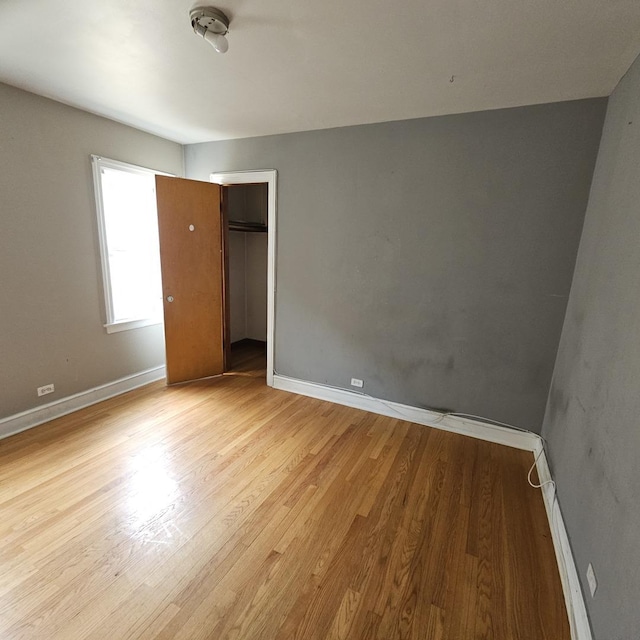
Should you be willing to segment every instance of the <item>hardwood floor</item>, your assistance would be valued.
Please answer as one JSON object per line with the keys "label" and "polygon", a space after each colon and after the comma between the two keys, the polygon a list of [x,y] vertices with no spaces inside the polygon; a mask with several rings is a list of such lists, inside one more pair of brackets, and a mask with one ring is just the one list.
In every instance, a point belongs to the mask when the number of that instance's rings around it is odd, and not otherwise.
{"label": "hardwood floor", "polygon": [[257,363],[221,378],[170,388],[158,383],[102,403],[0,442],[0,638],[8,639],[265,639],[443,639],[568,640],[567,618],[541,495],[525,481],[531,454],[267,388]]}
{"label": "hardwood floor", "polygon": [[231,344],[231,371],[228,373],[245,373],[260,377],[266,377],[266,343],[260,341],[248,339],[244,339]]}

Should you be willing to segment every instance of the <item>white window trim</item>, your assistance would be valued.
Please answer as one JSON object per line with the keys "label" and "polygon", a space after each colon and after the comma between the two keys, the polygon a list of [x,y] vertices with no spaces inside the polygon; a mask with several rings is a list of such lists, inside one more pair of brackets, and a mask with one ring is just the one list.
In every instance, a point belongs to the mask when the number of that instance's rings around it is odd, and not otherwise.
{"label": "white window trim", "polygon": [[175,175],[91,154],[95,198],[100,252],[102,271],[102,276],[105,305],[106,321],[103,326],[108,334],[144,327],[163,324],[163,317],[132,318],[118,321],[113,320],[113,301],[108,253],[107,236],[105,223],[104,206],[102,192],[101,167],[125,170],[131,173],[161,175],[175,177]]}
{"label": "white window trim", "polygon": [[120,332],[143,327],[159,325],[163,324],[163,320],[162,316],[157,318],[147,318],[135,320],[125,320],[102,324],[108,334]]}

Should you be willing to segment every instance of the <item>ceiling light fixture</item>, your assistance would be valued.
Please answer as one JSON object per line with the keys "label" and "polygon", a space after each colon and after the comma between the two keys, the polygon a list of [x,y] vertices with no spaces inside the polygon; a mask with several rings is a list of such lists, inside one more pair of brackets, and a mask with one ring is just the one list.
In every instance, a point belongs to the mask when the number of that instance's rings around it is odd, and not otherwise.
{"label": "ceiling light fixture", "polygon": [[218,53],[225,53],[228,49],[228,42],[225,36],[228,32],[229,20],[225,14],[217,8],[209,7],[196,7],[190,11],[191,24],[195,33],[209,42]]}

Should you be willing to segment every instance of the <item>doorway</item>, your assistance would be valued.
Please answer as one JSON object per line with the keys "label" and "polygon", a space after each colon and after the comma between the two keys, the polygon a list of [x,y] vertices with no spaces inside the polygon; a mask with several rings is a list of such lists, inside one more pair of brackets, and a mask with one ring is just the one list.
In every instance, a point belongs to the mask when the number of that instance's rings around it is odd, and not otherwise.
{"label": "doorway", "polygon": [[[236,184],[257,184],[266,187],[267,246],[266,301],[266,384],[273,387],[274,370],[273,363],[274,346],[275,276],[276,170],[212,175],[211,183],[164,176],[156,176],[156,188],[162,276],[167,383],[173,384],[220,375],[230,368],[230,349],[227,295],[226,238],[228,230],[223,199],[225,190]],[[261,319],[264,325],[265,319],[263,310]]]}
{"label": "doorway", "polygon": [[221,187],[217,184],[156,175],[156,191],[163,299],[166,373],[167,384],[175,384],[218,375],[224,373],[224,309],[223,228],[221,212]]}
{"label": "doorway", "polygon": [[[226,329],[225,341],[230,347],[226,370],[237,371],[255,370],[266,348],[266,384],[273,387],[274,367],[275,303],[276,205],[277,170],[259,170],[216,173],[210,175],[210,181],[222,186],[226,205],[225,226],[227,253],[226,271],[229,277],[225,299]],[[242,298],[237,278],[233,283],[234,259],[238,262],[244,259],[246,284],[244,288],[244,306],[245,328],[242,330]],[[266,275],[266,310],[259,293],[262,286],[260,279]],[[266,274],[259,271],[266,251]],[[266,316],[259,317],[265,310]],[[234,312],[234,296],[236,304]]]}
{"label": "doorway", "polygon": [[251,371],[257,376],[265,377],[267,332],[267,252],[268,228],[267,221],[268,185],[264,183],[226,185],[221,187],[223,193],[226,247],[225,278],[225,295],[228,353],[226,373]]}

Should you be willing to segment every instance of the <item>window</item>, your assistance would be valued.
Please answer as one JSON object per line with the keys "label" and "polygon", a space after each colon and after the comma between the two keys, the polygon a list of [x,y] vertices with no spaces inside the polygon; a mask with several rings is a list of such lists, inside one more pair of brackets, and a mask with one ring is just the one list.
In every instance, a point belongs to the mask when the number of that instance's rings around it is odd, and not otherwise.
{"label": "window", "polygon": [[108,333],[162,323],[162,297],[155,184],[156,171],[96,156],[92,156],[105,298],[106,318],[105,327]]}

